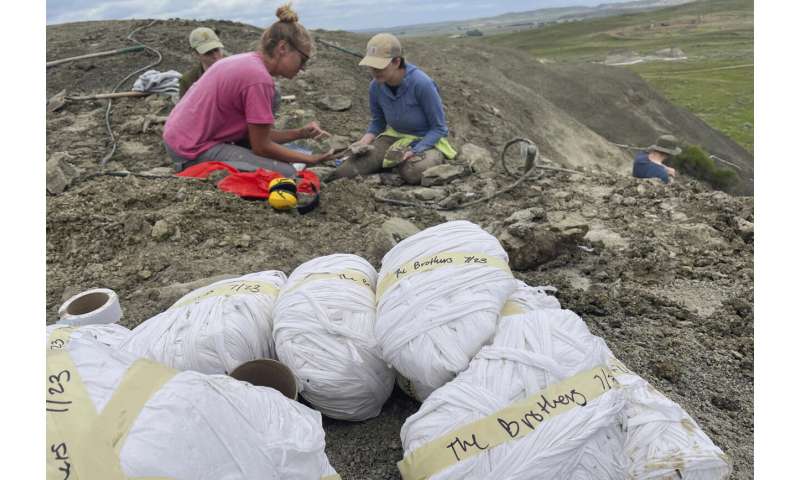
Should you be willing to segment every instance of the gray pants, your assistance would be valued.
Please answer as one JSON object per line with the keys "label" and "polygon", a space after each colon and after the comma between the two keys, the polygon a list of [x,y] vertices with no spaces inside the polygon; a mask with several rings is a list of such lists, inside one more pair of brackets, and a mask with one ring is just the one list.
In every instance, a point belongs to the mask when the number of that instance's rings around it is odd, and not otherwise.
{"label": "gray pants", "polygon": [[[330,179],[349,178],[361,175],[366,175],[383,171],[383,161],[387,151],[397,139],[386,136],[381,136],[372,143],[375,149],[360,157],[352,157],[341,164],[332,174]],[[400,164],[398,168],[398,173],[407,183],[415,185],[420,184],[423,172],[430,167],[444,163],[444,155],[436,149],[429,149],[420,156],[415,157]]]}
{"label": "gray pants", "polygon": [[208,161],[216,161],[223,162],[241,171],[251,172],[259,168],[276,172],[288,178],[295,177],[297,173],[292,164],[259,156],[255,154],[249,149],[238,145],[222,143],[216,145],[204,152],[195,159],[188,159],[180,156],[165,143],[164,145],[170,157],[173,161],[176,171],[179,172],[189,167]]}

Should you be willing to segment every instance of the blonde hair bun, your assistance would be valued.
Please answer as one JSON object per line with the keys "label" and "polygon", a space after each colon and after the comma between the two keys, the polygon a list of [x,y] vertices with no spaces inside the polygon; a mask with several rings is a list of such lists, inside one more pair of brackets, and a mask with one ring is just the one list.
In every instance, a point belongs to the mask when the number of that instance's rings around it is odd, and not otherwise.
{"label": "blonde hair bun", "polygon": [[293,23],[298,22],[299,18],[296,12],[293,11],[291,7],[291,2],[278,7],[276,11],[276,15],[281,22]]}

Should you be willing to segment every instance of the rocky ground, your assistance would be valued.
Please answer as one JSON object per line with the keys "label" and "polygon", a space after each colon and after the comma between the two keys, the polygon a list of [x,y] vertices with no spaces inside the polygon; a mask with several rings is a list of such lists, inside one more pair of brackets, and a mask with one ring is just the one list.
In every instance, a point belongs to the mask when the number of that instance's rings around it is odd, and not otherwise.
{"label": "rocky ground", "polygon": [[[553,285],[563,306],[576,311],[628,366],[684,407],[734,462],[734,479],[753,477],[753,197],[734,197],[682,176],[672,186],[629,178],[630,157],[587,126],[587,122],[502,74],[489,84],[486,69],[477,68],[482,54],[499,63],[504,57],[450,44],[408,43],[409,55],[438,81],[442,90],[454,142],[463,153],[450,171],[428,176],[427,186],[406,186],[393,172],[323,185],[321,207],[306,216],[276,212],[263,202],[245,201],[217,190],[213,182],[169,177],[168,160],[160,142],[161,120],[173,106],[166,96],[115,100],[109,120],[120,144],[105,169],[98,166],[112,145],[105,131],[106,101],[74,101],[47,115],[48,188],[47,207],[47,323],[57,320],[57,307],[72,294],[100,285],[118,291],[125,311],[124,325],[132,327],[169,307],[180,295],[218,275],[277,269],[287,272],[315,256],[337,253],[360,254],[379,269],[382,256],[410,228],[422,229],[452,219],[469,219],[498,237],[509,253],[515,276],[533,285]],[[327,143],[344,144],[359,137],[368,122],[367,74],[357,68],[355,58],[322,45],[303,76],[281,83],[283,94],[297,97],[281,106],[280,125],[295,126],[315,117],[337,137]],[[403,458],[398,429],[419,405],[396,390],[377,419],[356,424],[325,419],[329,459],[344,479],[400,478],[394,463]],[[48,69],[47,98],[65,89],[69,95],[107,92],[128,73],[153,62],[155,56],[139,53],[73,63]],[[141,22],[90,22],[47,27],[48,60],[131,45],[125,38],[134,28],[150,23]],[[496,193],[517,180],[504,172],[498,161],[503,144],[517,135],[536,140],[546,158],[579,170],[578,174],[541,170],[513,190],[464,209],[439,210]],[[195,22],[159,22],[135,34],[137,39],[158,49],[165,58],[156,70],[185,69],[191,62],[186,39]],[[217,21],[224,44],[235,53],[251,48],[261,32],[252,26]],[[341,32],[314,32],[351,49],[363,48],[363,38]],[[155,177],[96,175],[110,172],[151,173]],[[329,110],[336,100],[351,104],[346,111]],[[648,91],[638,97],[655,98]]]}

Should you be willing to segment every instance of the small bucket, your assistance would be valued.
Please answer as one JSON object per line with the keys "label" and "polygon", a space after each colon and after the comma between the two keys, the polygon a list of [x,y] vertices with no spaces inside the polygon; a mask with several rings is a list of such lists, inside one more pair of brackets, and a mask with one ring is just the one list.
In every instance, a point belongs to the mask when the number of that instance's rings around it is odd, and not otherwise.
{"label": "small bucket", "polygon": [[253,385],[269,387],[277,390],[287,397],[293,400],[297,400],[298,392],[296,380],[294,375],[289,368],[279,361],[268,359],[259,359],[246,362],[235,368],[229,375],[238,380],[247,382]]}

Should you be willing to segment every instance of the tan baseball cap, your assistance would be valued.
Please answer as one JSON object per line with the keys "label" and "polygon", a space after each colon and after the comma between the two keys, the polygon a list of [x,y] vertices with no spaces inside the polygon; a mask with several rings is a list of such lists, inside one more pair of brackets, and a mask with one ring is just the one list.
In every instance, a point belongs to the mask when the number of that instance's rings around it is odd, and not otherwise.
{"label": "tan baseball cap", "polygon": [[399,40],[394,35],[387,33],[381,33],[372,37],[368,42],[366,56],[360,61],[359,66],[366,66],[378,69],[382,69],[387,67],[393,58],[402,56],[402,48]]}
{"label": "tan baseball cap", "polygon": [[192,31],[189,37],[190,46],[195,50],[202,55],[214,49],[218,48],[222,49],[224,47],[216,34],[212,29],[205,27],[199,27]]}

